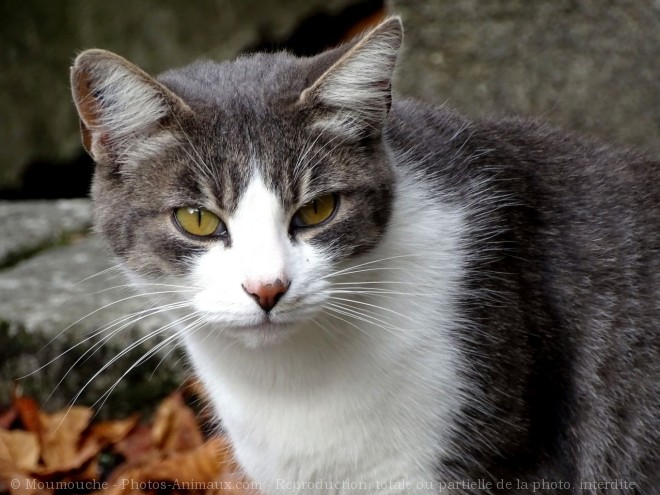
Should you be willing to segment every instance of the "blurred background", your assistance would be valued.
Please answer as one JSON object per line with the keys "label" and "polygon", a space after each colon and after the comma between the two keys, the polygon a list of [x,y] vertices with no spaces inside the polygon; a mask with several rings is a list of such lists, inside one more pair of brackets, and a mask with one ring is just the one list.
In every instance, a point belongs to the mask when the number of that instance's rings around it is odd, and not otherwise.
{"label": "blurred background", "polygon": [[[90,213],[87,197],[93,165],[80,146],[77,120],[68,88],[68,69],[77,52],[94,46],[115,51],[154,74],[201,58],[224,59],[259,50],[285,49],[300,55],[310,55],[350,39],[392,12],[402,15],[406,32],[403,56],[399,64],[395,91],[448,105],[474,117],[498,114],[534,115],[564,128],[658,155],[660,141],[660,0],[425,0],[195,0],[90,1],[86,0],[0,2],[0,407],[8,402],[16,380],[54,359],[50,365],[17,384],[42,400],[53,393],[49,402],[53,408],[69,401],[101,367],[145,332],[162,324],[160,320],[140,319],[103,344],[94,344],[109,331],[89,339],[107,323],[141,309],[139,297],[115,303],[129,296],[125,288],[107,289],[123,283],[99,242],[89,233]],[[141,365],[120,381],[108,405],[118,414],[159,398],[180,381],[186,366],[176,351]],[[154,343],[149,340],[93,379],[79,400],[90,405],[112,388],[118,378]]]}

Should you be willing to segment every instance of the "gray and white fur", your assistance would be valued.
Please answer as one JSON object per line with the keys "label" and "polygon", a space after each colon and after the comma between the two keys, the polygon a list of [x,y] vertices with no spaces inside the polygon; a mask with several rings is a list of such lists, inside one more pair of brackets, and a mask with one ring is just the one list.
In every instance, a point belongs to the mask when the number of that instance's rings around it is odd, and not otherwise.
{"label": "gray and white fur", "polygon": [[[101,50],[84,51],[76,60],[71,73],[74,100],[80,114],[83,143],[97,164],[92,190],[97,228],[138,288],[171,287],[176,340],[182,340],[233,445],[240,467],[268,493],[436,493],[452,485],[455,493],[581,493],[660,494],[660,163],[647,157],[567,134],[535,121],[517,119],[471,120],[449,110],[396,96],[390,85],[402,39],[401,20],[391,17],[363,37],[312,58],[298,58],[287,53],[255,54],[227,62],[200,62],[153,77],[117,55]],[[203,238],[187,235],[178,226],[173,212],[185,207],[203,208],[221,218],[224,232]],[[291,221],[302,206],[328,193],[338,198],[333,216],[316,226],[298,227]],[[244,287],[284,281],[287,287],[273,306],[263,307]],[[616,491],[588,482],[627,481],[629,490]],[[559,490],[557,482],[569,483],[572,490]]]}

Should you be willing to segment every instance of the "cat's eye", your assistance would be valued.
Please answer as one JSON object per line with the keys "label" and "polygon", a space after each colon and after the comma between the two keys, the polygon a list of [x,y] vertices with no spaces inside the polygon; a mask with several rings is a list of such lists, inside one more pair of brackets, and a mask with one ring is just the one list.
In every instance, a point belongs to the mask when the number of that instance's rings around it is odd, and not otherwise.
{"label": "cat's eye", "polygon": [[337,194],[326,194],[311,201],[302,206],[295,214],[292,219],[292,227],[308,227],[318,225],[328,220],[333,214],[337,206]]}
{"label": "cat's eye", "polygon": [[174,217],[178,226],[185,232],[194,236],[203,237],[208,237],[214,235],[221,235],[226,233],[226,227],[219,217],[213,213],[205,209],[196,207],[183,207],[175,210]]}

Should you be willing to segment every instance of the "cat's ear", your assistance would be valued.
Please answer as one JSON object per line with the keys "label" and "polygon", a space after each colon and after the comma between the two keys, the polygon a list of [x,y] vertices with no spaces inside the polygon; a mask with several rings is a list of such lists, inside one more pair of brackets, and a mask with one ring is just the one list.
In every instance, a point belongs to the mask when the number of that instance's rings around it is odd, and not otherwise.
{"label": "cat's ear", "polygon": [[391,105],[391,81],[403,35],[402,23],[399,17],[392,17],[383,22],[356,42],[317,79],[311,86],[304,90],[300,97],[301,103],[321,108],[320,116],[314,124],[328,128],[338,133],[361,137],[380,134]]}
{"label": "cat's ear", "polygon": [[96,162],[114,161],[127,156],[129,150],[139,143],[162,131],[161,123],[175,112],[186,112],[190,109],[180,98],[141,69],[120,56],[105,50],[92,49],[82,52],[76,59],[71,69],[71,84],[73,97],[80,119],[83,146]]}

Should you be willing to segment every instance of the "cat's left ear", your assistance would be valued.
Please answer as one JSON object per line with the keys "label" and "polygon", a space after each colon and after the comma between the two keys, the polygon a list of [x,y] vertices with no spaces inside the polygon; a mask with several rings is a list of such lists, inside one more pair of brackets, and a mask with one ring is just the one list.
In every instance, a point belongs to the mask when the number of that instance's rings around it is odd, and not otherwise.
{"label": "cat's left ear", "polygon": [[76,59],[71,70],[71,84],[73,99],[80,118],[83,146],[97,163],[130,161],[133,152],[145,147],[145,142],[165,132],[164,125],[175,116],[190,111],[189,107],[175,94],[154,78],[135,65],[118,55],[104,50],[93,49],[82,52]]}
{"label": "cat's left ear", "polygon": [[392,17],[387,19],[357,42],[347,51],[309,87],[301,93],[300,103],[310,105],[321,110],[315,124],[337,133],[355,137],[376,136],[380,134],[391,105],[391,82],[403,36],[403,27],[399,17]]}

